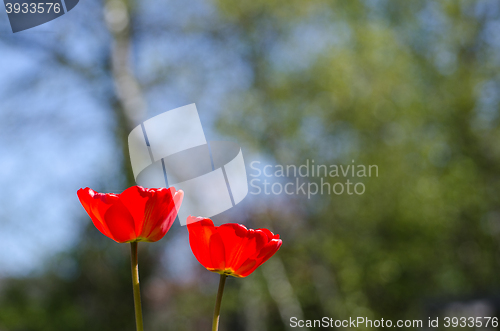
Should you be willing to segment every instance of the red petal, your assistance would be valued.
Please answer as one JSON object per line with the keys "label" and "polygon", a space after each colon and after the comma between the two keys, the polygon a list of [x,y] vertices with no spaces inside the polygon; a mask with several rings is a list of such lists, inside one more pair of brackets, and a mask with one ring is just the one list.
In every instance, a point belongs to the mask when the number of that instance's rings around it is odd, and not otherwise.
{"label": "red petal", "polygon": [[117,195],[113,194],[104,194],[98,193],[88,188],[77,191],[80,200],[91,217],[96,227],[104,234],[110,238],[118,242],[123,242],[135,239],[134,223],[128,211],[122,203]]}
{"label": "red petal", "polygon": [[265,228],[261,228],[256,230],[256,231],[260,231],[264,232],[267,236],[269,240],[275,239],[279,239],[280,238],[279,234],[274,234],[269,230]]}
{"label": "red petal", "polygon": [[200,263],[206,268],[213,268],[213,267],[210,255],[210,239],[215,230],[213,223],[210,219],[203,219],[200,221],[197,220],[201,219],[189,216],[187,220],[187,226],[189,233],[189,240],[192,252]]}
{"label": "red petal", "polygon": [[264,246],[261,250],[256,258],[251,258],[244,262],[241,266],[235,273],[241,277],[245,277],[249,275],[265,262],[276,253],[277,250],[281,247],[282,241],[274,239]]}
{"label": "red petal", "polygon": [[261,229],[257,229],[256,231],[260,231],[266,234],[266,235],[268,239],[269,240],[273,239],[274,235],[271,231],[265,228],[259,228]]}
{"label": "red petal", "polygon": [[252,259],[247,259],[234,273],[240,277],[245,277],[249,275],[254,271],[261,265],[259,264],[257,264],[256,260]]}
{"label": "red petal", "polygon": [[[163,189],[157,192],[156,197],[158,205],[156,206],[155,213],[152,213],[152,219],[145,221],[145,225],[141,234],[141,237],[148,238],[149,241],[154,242],[159,240],[164,237],[174,222],[183,199],[183,190],[175,191],[175,188],[172,187],[168,189]],[[156,223],[152,222],[156,219]]]}
{"label": "red petal", "polygon": [[134,221],[128,210],[126,208],[121,202],[122,201],[118,201],[110,207],[106,212],[104,216],[105,221],[110,233],[112,234],[114,240],[121,243],[131,241],[137,239],[135,228]]}
{"label": "red petal", "polygon": [[[278,239],[274,239],[261,246],[256,250],[254,255],[245,260],[236,270],[235,268],[235,273],[242,277],[246,277],[254,271],[276,253],[277,250],[281,247],[282,241]],[[260,234],[260,236],[266,236],[266,240],[268,237],[266,231],[262,231],[260,229],[255,231],[256,234]]]}
{"label": "red petal", "polygon": [[259,264],[263,264],[265,262],[277,252],[281,246],[282,245],[282,241],[278,239],[274,239],[271,241],[262,248],[258,256],[257,257]]}
{"label": "red petal", "polygon": [[119,195],[120,199],[123,204],[128,210],[133,219],[135,232],[137,235],[141,234],[143,228],[145,215],[146,207],[152,196],[152,192],[150,192],[142,187],[138,186],[134,186],[128,188]]}
{"label": "red petal", "polygon": [[98,193],[87,187],[87,188],[78,190],[77,194],[81,203],[88,214],[91,218],[95,226],[101,233],[110,238],[114,239],[109,231],[107,226],[104,220],[104,215],[106,212],[118,198],[116,195],[106,195]]}
{"label": "red petal", "polygon": [[223,270],[226,268],[225,253],[225,249],[223,240],[220,233],[216,232],[210,238],[209,248],[210,258],[212,263],[212,267],[216,270]]}
{"label": "red petal", "polygon": [[241,254],[236,262],[233,266],[233,270],[236,270],[242,267],[243,264],[249,259],[255,259],[258,255],[260,251],[268,242],[266,234],[261,231],[249,230],[247,235],[248,239],[241,248]]}
{"label": "red petal", "polygon": [[244,226],[240,224],[228,223],[229,224],[224,224],[218,227],[217,230],[221,237],[224,245],[225,251],[225,268],[233,268],[234,271],[235,266],[240,264],[238,262],[242,254],[245,254],[245,248],[248,241],[248,229]]}
{"label": "red petal", "polygon": [[189,215],[186,221],[187,226],[188,224],[188,228],[189,230],[189,225],[202,221],[205,221],[205,224],[210,225],[210,223],[213,227],[213,222],[209,219],[202,217],[195,217],[190,215],[190,217]]}

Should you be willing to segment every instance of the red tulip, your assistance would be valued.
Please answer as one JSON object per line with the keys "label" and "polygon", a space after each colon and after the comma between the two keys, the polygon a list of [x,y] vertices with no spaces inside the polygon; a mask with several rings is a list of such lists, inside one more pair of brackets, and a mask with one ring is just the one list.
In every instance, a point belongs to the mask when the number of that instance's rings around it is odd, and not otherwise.
{"label": "red tulip", "polygon": [[187,221],[188,226],[190,246],[197,260],[206,268],[210,271],[216,272],[222,275],[229,275],[237,277],[245,277],[249,275],[272,256],[275,254],[282,244],[282,240],[267,229],[256,229],[258,230],[247,229],[244,225],[233,223],[229,223],[216,227],[210,219],[201,217],[197,218],[190,216]]}
{"label": "red tulip", "polygon": [[89,188],[81,189],[77,192],[80,201],[92,220],[97,229],[103,234],[119,243],[144,241],[153,242],[160,240],[170,228],[175,219],[183,197],[183,191],[177,191],[173,188],[148,189],[138,186],[134,186],[127,189],[122,194],[106,194],[98,193]]}

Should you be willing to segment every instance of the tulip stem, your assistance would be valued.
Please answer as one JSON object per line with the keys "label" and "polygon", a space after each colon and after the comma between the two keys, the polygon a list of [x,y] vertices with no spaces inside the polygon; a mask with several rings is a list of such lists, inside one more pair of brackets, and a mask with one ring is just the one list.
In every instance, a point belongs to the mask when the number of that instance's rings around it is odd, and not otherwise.
{"label": "tulip stem", "polygon": [[218,291],[215,307],[213,319],[213,322],[212,331],[218,331],[220,314],[220,310],[223,293],[224,288],[227,275],[221,273]]}
{"label": "tulip stem", "polygon": [[138,242],[131,242],[131,261],[132,281],[133,285],[134,305],[135,309],[136,329],[138,331],[144,331],[143,324],[142,310],[141,303],[140,286],[139,279],[138,256]]}

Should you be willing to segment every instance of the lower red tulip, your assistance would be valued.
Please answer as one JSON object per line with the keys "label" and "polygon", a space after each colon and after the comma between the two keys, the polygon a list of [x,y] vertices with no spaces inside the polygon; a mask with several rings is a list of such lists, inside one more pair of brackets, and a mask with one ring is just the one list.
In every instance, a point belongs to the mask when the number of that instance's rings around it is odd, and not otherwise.
{"label": "lower red tulip", "polygon": [[247,229],[244,225],[233,223],[229,223],[216,227],[210,219],[206,218],[189,216],[187,220],[189,235],[190,246],[197,260],[206,268],[210,271],[220,273],[220,280],[213,318],[212,331],[218,331],[221,305],[224,287],[227,276],[241,277],[245,277],[249,275],[276,253],[283,243],[279,236],[266,229],[256,229],[258,230]]}
{"label": "lower red tulip", "polygon": [[233,223],[229,223],[216,227],[211,220],[206,218],[197,218],[189,216],[187,221],[189,234],[190,245],[193,252],[198,261],[208,270],[222,274],[238,277],[245,277],[249,275],[272,256],[273,256],[282,245],[282,241],[279,236],[274,234],[267,229],[256,229],[258,230],[247,229],[244,225]]}

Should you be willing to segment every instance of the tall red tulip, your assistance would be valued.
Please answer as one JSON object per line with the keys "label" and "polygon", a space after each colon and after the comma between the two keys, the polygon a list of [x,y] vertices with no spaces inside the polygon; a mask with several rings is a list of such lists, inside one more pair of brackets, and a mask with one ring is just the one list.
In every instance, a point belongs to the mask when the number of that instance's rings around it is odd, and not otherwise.
{"label": "tall red tulip", "polygon": [[108,193],[104,194],[96,192],[89,188],[81,189],[77,192],[80,201],[92,220],[97,229],[106,236],[120,243],[139,241],[155,242],[162,239],[173,223],[182,202],[183,191],[177,191],[173,188],[148,189],[138,186],[134,186],[127,189],[121,194]]}
{"label": "tall red tulip", "polygon": [[138,186],[132,186],[120,194],[104,194],[96,192],[89,188],[78,190],[77,194],[83,206],[91,218],[97,229],[106,236],[120,243],[131,243],[131,261],[135,314],[137,331],[143,331],[143,324],[139,280],[137,247],[139,241],[154,242],[160,240],[169,230],[175,219],[183,197],[183,191],[177,191],[173,188],[148,189]]}
{"label": "tall red tulip", "polygon": [[221,275],[215,309],[212,330],[214,331],[218,330],[220,312],[220,308],[225,281],[228,275],[241,278],[249,275],[276,253],[283,243],[280,237],[267,229],[256,229],[258,230],[247,229],[244,225],[233,223],[229,223],[216,227],[210,219],[199,217],[198,218],[190,216],[187,220],[190,245],[193,253],[199,262],[210,271],[219,273]]}

